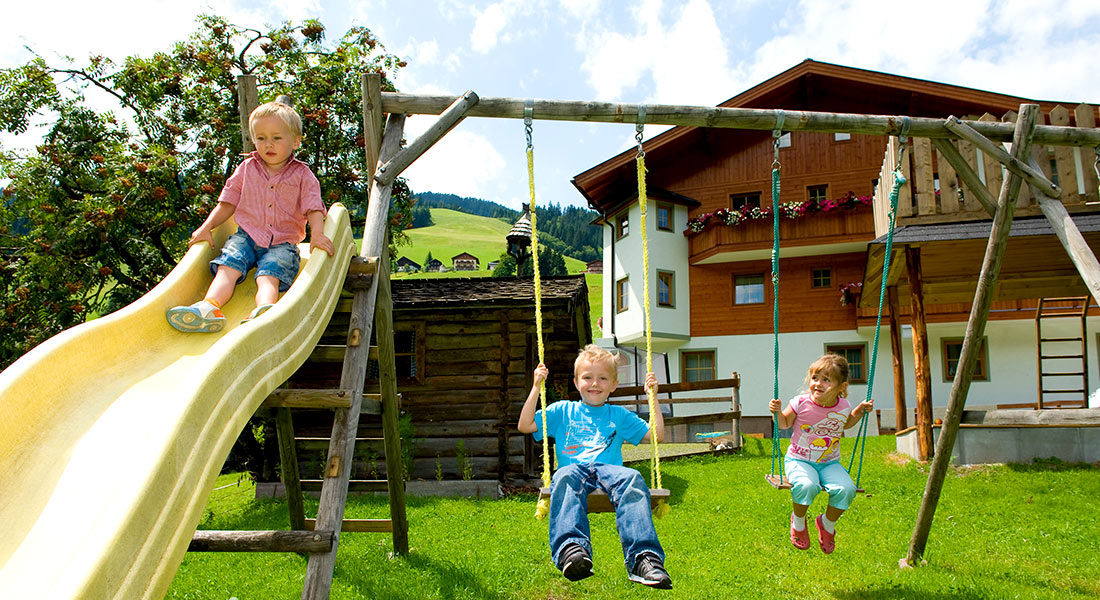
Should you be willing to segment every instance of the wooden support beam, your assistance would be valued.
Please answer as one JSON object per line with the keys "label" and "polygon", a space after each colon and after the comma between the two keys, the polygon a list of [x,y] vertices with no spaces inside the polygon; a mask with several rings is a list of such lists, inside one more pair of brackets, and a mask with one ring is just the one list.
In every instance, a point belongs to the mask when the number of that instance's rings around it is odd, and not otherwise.
{"label": "wooden support beam", "polygon": [[[352,405],[350,391],[334,389],[276,389],[264,401],[262,405],[267,408],[284,408],[333,409],[348,408]],[[362,394],[360,412],[366,414],[377,415],[381,414],[382,408],[379,394]]]}
{"label": "wooden support beam", "polygon": [[905,394],[904,371],[902,349],[900,314],[897,286],[888,286],[887,290],[888,320],[890,334],[896,418],[895,429],[901,431],[907,427],[907,411]]}
{"label": "wooden support beam", "polygon": [[380,265],[376,307],[374,312],[379,354],[378,364],[384,438],[383,442],[387,475],[387,486],[392,526],[394,554],[405,555],[409,550],[403,467],[399,426],[399,403],[396,388],[395,348],[393,322],[393,306],[388,269],[388,248],[382,247],[383,260]]}
{"label": "wooden support beam", "polygon": [[[346,409],[337,409],[329,449],[329,458],[341,458],[337,476],[325,478],[320,498],[317,521],[320,529],[337,531],[343,519],[353,453],[353,444],[359,420],[362,393],[365,382],[368,344],[364,343],[369,339],[373,326],[378,278],[374,278],[372,288],[355,291],[350,318],[348,346],[345,356],[340,387],[351,391],[352,405]],[[379,185],[372,188],[366,215],[361,256],[382,256],[387,244],[388,213],[392,191],[391,186]],[[310,555],[302,593],[303,600],[321,600],[329,597],[339,540],[336,536],[331,552]],[[405,114],[390,114],[381,146],[380,160],[388,160],[398,152],[403,134]],[[365,99],[364,103],[376,101]]]}
{"label": "wooden support beam", "polygon": [[[922,558],[950,460],[974,370],[978,360],[989,311],[993,301],[995,286],[1007,244],[1022,179],[1011,170],[1002,185],[992,226],[967,326],[957,370],[953,383],[943,424],[907,554],[900,564],[904,566],[917,566]],[[1039,106],[1034,104],[1022,104],[1020,109],[1013,140],[1012,153],[1017,160],[1025,160],[1030,154]]]}
{"label": "wooden support beam", "polygon": [[238,93],[238,106],[243,153],[249,153],[256,149],[251,139],[250,131],[248,124],[251,113],[259,104],[256,75],[237,75]]}
{"label": "wooden support beam", "polygon": [[964,123],[958,117],[950,116],[945,121],[945,126],[960,137],[969,141],[980,149],[988,156],[992,157],[1031,186],[1041,190],[1044,194],[1053,198],[1059,198],[1061,194],[1061,188],[1045,178],[1041,170],[1033,168],[1026,161],[1026,157],[1022,160],[1011,155],[1001,146],[989,140]]}
{"label": "wooden support beam", "polygon": [[[646,104],[646,124],[744,129],[772,131],[777,125],[776,110],[725,107]],[[865,135],[900,135],[906,117],[784,110],[783,130],[788,131],[844,132]],[[622,123],[636,123],[640,104],[581,101],[534,100],[534,119]],[[384,92],[382,96],[382,111],[393,114],[441,114],[453,101],[453,96],[422,95]],[[1035,129],[1034,142],[1051,145],[1091,147],[1100,146],[1100,129],[1047,126],[1040,126]],[[466,116],[523,119],[526,98],[482,97],[477,105]],[[945,127],[943,120],[938,118],[908,117],[910,137],[957,139],[957,135]],[[967,125],[993,141],[1011,141],[1013,128],[1011,123],[966,121]]]}
{"label": "wooden support beam", "polygon": [[221,531],[197,530],[188,548],[188,552],[304,552],[309,553],[326,552],[331,549],[335,536],[332,531],[307,531],[303,530],[285,531],[278,530],[268,531]]}
{"label": "wooden support beam", "polygon": [[991,217],[995,215],[995,200],[977,174],[954,145],[945,140],[933,139],[933,144],[943,157],[953,168],[965,187],[964,194],[969,194],[976,199]]}
{"label": "wooden support beam", "polygon": [[[344,519],[341,528],[341,532],[380,533],[388,533],[392,531],[392,528],[390,519]],[[307,529],[311,530],[316,526],[316,519],[306,519],[305,524]]]}
{"label": "wooden support beam", "polygon": [[[362,106],[364,129],[364,140],[365,164],[368,169],[376,170],[380,155],[384,124],[381,90],[381,74],[377,73],[362,74],[361,83]],[[364,194],[367,199],[371,197],[373,185],[373,174],[366,178]]]}
{"label": "wooden support beam", "polygon": [[381,185],[388,185],[418,158],[426,152],[447,133],[463,120],[471,108],[477,105],[479,98],[471,89],[459,97],[444,111],[436,122],[406,148],[384,164],[379,167],[374,179]]}
{"label": "wooden support beam", "polygon": [[923,278],[919,248],[906,246],[906,262],[909,282],[912,338],[914,357],[916,396],[916,423],[918,434],[918,459],[926,461],[932,457],[933,449],[932,418],[932,397],[931,374],[927,328],[924,309]]}
{"label": "wooden support beam", "polygon": [[[1037,188],[1031,187],[1032,194],[1037,200],[1041,210],[1049,223],[1055,234],[1066,250],[1071,260],[1087,286],[1093,299],[1100,303],[1100,263],[1062,203],[1058,200],[1045,195]],[[1033,155],[1030,160],[1033,167],[1038,165]]]}
{"label": "wooden support beam", "polygon": [[276,409],[276,428],[281,470],[281,477],[284,484],[287,501],[290,525],[292,530],[305,530],[302,491],[292,418],[290,409],[284,407]]}

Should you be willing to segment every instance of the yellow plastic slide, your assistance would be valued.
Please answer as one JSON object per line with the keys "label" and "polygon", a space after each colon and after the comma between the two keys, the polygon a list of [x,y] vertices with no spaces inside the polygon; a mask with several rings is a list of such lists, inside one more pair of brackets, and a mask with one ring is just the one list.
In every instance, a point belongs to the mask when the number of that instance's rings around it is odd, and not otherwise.
{"label": "yellow plastic slide", "polygon": [[[335,242],[335,257],[319,251],[308,257],[291,289],[268,311],[250,324],[239,324],[254,306],[255,283],[249,276],[224,308],[228,326],[216,334],[184,334],[173,329],[164,317],[167,308],[200,300],[211,280],[207,262],[217,254],[204,243],[191,248],[165,280],[138,301],[110,315],[67,330],[35,348],[0,375],[0,599],[57,598],[161,598],[169,586],[202,515],[211,488],[234,441],[262,401],[305,361],[324,329],[336,303],[355,246],[346,209],[336,204],[328,214],[324,232]],[[214,233],[219,247],[235,227],[230,222]],[[302,244],[304,259],[310,248]]]}

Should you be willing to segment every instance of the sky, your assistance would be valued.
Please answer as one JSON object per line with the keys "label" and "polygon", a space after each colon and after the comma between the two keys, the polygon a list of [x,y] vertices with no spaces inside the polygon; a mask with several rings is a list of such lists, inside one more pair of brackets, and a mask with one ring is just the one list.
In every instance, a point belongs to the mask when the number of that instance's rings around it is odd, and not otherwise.
{"label": "sky", "polygon": [[[926,0],[910,3],[869,0],[461,0],[102,0],[93,2],[37,0],[5,7],[5,35],[0,38],[0,69],[27,61],[27,45],[49,60],[63,54],[82,60],[94,52],[118,59],[135,54],[147,56],[191,35],[198,14],[218,14],[239,25],[255,28],[317,17],[326,27],[328,40],[336,40],[351,26],[368,26],[386,48],[409,63],[394,80],[401,92],[454,95],[473,90],[478,96],[714,106],[808,58],[826,62],[1042,100],[1100,103],[1100,77],[1095,77],[1095,60],[1100,54],[1100,3],[1096,0]],[[468,118],[404,172],[412,189],[477,197],[518,208],[528,197],[524,130],[521,120]],[[634,145],[634,125],[535,120],[533,137],[537,202],[584,206],[586,202],[570,182],[574,176]],[[407,120],[406,137],[412,139],[431,126],[435,116],[415,116]],[[0,137],[0,145],[31,147],[35,141]],[[647,140],[664,129],[647,127]]]}

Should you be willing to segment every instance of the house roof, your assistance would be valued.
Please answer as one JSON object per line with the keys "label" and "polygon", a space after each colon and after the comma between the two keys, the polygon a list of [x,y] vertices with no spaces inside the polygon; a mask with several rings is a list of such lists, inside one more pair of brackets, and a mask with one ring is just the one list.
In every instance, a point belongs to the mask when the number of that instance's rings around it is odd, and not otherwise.
{"label": "house roof", "polygon": [[[925,117],[945,117],[951,114],[964,115],[1017,110],[1021,103],[1033,100],[953,85],[832,64],[807,59],[793,67],[723,102],[718,106],[734,108],[760,108],[870,114],[900,114]],[[574,176],[572,182],[593,209],[607,215],[636,200],[636,170],[634,163],[636,150],[632,147]],[[696,127],[674,127],[644,142],[643,146],[650,165],[659,165],[662,158],[670,158],[686,147],[699,143],[707,144],[708,129]],[[1043,110],[1048,110],[1056,103],[1040,101]]]}
{"label": "house roof", "polygon": [[[895,232],[888,285],[897,285],[899,297],[908,298],[909,290],[905,248],[916,248],[919,252],[922,293],[926,304],[960,303],[969,304],[973,299],[992,226],[992,221],[914,225],[898,228]],[[1088,295],[1089,291],[1069,256],[1044,217],[1027,217],[1013,220],[994,291],[994,300],[1009,300]],[[873,309],[878,302],[886,240],[884,235],[868,244],[860,307]],[[1074,222],[1091,248],[1100,248],[1100,213],[1073,215]]]}
{"label": "house roof", "polygon": [[458,259],[469,259],[478,260],[477,257],[467,252],[463,252],[452,257],[452,261]]}
{"label": "house roof", "polygon": [[[400,308],[420,308],[471,305],[534,305],[534,291],[531,278],[507,277],[474,278],[394,279],[391,283],[394,306]],[[557,277],[546,277],[541,279],[541,297],[544,302],[564,301],[572,303],[587,299],[587,288],[583,274]]]}

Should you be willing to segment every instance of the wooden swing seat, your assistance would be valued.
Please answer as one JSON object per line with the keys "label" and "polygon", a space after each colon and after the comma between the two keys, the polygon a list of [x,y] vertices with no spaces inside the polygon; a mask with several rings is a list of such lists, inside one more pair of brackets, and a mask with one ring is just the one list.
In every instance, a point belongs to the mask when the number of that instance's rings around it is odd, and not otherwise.
{"label": "wooden swing seat", "polygon": [[[766,481],[777,489],[789,489],[792,487],[789,481],[785,478],[783,478],[779,475],[770,474],[765,476]],[[856,493],[866,493],[865,489],[857,486]]]}
{"label": "wooden swing seat", "polygon": [[[588,495],[588,513],[611,513],[615,512],[615,507],[606,493],[601,490],[596,490]],[[651,508],[656,508],[659,501],[664,500],[666,503],[670,498],[670,493],[668,489],[654,488],[650,489]],[[545,487],[540,489],[540,499],[550,500],[550,489]]]}

